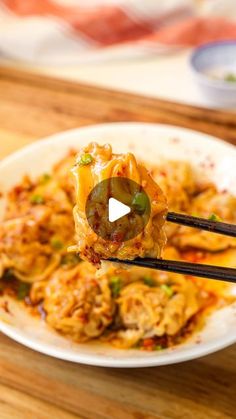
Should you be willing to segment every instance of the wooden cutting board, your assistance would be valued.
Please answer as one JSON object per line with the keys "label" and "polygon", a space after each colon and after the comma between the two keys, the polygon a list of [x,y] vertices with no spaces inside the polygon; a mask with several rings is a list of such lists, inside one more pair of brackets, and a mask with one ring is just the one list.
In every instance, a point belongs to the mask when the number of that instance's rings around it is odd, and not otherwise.
{"label": "wooden cutting board", "polygon": [[[0,334],[0,419],[22,418],[27,419],[61,419],[78,418],[105,419],[157,419],[161,418],[172,419],[220,419],[236,417],[236,345],[212,355],[193,361],[175,365],[154,368],[138,369],[109,369],[79,365],[58,360],[39,354],[20,345]],[[97,88],[15,71],[5,68],[0,68],[0,158],[19,148],[41,137],[64,130],[93,123],[119,121],[142,121],[174,124],[195,129],[221,137],[236,145],[236,114],[228,112],[207,110],[123,93],[114,92]]]}

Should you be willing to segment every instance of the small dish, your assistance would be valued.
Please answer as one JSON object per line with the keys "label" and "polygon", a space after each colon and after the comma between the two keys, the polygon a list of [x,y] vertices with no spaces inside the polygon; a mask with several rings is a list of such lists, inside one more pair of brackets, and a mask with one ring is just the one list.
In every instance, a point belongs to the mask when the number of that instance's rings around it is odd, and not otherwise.
{"label": "small dish", "polygon": [[195,49],[190,59],[190,65],[194,78],[203,94],[204,94],[207,100],[218,107],[236,107],[236,39],[235,41],[213,42]]}

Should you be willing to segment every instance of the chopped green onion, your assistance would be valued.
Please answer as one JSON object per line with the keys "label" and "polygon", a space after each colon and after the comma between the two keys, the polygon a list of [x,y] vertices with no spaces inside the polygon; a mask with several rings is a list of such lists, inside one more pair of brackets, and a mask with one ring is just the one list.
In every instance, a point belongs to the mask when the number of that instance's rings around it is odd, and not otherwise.
{"label": "chopped green onion", "polygon": [[64,246],[63,242],[59,239],[54,237],[54,238],[51,239],[50,243],[53,248],[57,250],[59,250],[63,248]]}
{"label": "chopped green onion", "polygon": [[116,298],[119,296],[122,286],[122,281],[120,277],[116,276],[112,277],[111,276],[110,282],[110,286],[112,294],[113,297]]}
{"label": "chopped green onion", "polygon": [[82,261],[81,260],[79,256],[79,255],[73,253],[69,253],[65,255],[64,255],[61,260],[61,264],[64,265],[75,265]]}
{"label": "chopped green onion", "polygon": [[232,82],[236,82],[236,74],[230,73],[228,73],[224,78],[225,81]]}
{"label": "chopped green onion", "polygon": [[42,204],[44,203],[44,199],[43,196],[42,196],[38,194],[34,194],[36,195],[32,195],[30,200],[32,204]]}
{"label": "chopped green onion", "polygon": [[211,221],[221,221],[220,217],[217,215],[213,213],[209,216],[208,220],[209,219]]}
{"label": "chopped green onion", "polygon": [[154,348],[154,350],[159,351],[165,349],[160,345],[155,345]]}
{"label": "chopped green onion", "polygon": [[156,284],[156,282],[154,281],[155,280],[149,277],[144,277],[143,280],[144,284],[150,287],[154,287]]}
{"label": "chopped green onion", "polygon": [[79,166],[90,165],[88,164],[92,163],[93,159],[92,155],[88,153],[84,153],[86,154],[83,154],[77,162],[77,164],[81,165]]}
{"label": "chopped green onion", "polygon": [[42,184],[46,184],[51,179],[51,175],[50,175],[47,173],[46,173],[42,175],[41,178],[41,182]]}
{"label": "chopped green onion", "polygon": [[17,295],[18,300],[22,300],[26,298],[25,297],[29,294],[30,288],[30,284],[28,283],[27,283],[24,282],[20,283],[18,288]]}
{"label": "chopped green onion", "polygon": [[131,205],[134,209],[135,210],[141,213],[143,213],[145,212],[147,208],[149,203],[147,195],[143,192],[137,192],[134,197]]}
{"label": "chopped green onion", "polygon": [[194,217],[201,218],[201,215],[197,213],[193,213],[192,216]]}
{"label": "chopped green onion", "polygon": [[166,293],[168,297],[172,297],[173,293],[173,289],[168,285],[166,284],[162,284],[160,288]]}

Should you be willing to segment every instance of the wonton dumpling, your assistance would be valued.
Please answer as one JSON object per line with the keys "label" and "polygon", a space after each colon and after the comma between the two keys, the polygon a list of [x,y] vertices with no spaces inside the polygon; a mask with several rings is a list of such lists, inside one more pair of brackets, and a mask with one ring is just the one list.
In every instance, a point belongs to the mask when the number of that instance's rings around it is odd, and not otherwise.
{"label": "wonton dumpling", "polygon": [[[75,249],[83,259],[87,259],[93,263],[99,263],[101,259],[106,259],[110,257],[115,257],[119,259],[133,259],[137,257],[151,257],[155,258],[160,257],[165,241],[164,225],[167,208],[166,200],[163,193],[159,187],[154,181],[144,166],[138,164],[133,154],[129,153],[125,154],[113,154],[111,146],[107,144],[103,146],[91,142],[86,148],[82,149],[77,158],[77,163],[73,169],[76,180],[76,205],[74,209],[74,215],[77,237],[77,245]],[[105,217],[107,202],[109,196],[96,196],[97,201],[94,206],[92,216],[98,216],[96,221],[103,230],[109,232],[109,229],[113,229],[113,236],[112,240],[106,240],[95,233],[88,222],[86,215],[86,203],[90,193],[97,184],[106,179],[110,180],[109,188],[113,188],[112,178],[127,178],[139,185],[149,199],[150,205],[150,217],[144,229],[135,237],[125,241],[120,235],[120,231],[127,232],[139,223],[144,224],[144,218],[142,214],[136,216],[127,221],[127,217],[120,218],[117,228],[112,226]],[[122,188],[121,194],[126,194],[126,199],[133,197],[133,192],[128,184],[128,188],[125,192]],[[103,194],[107,194],[106,190]]]}

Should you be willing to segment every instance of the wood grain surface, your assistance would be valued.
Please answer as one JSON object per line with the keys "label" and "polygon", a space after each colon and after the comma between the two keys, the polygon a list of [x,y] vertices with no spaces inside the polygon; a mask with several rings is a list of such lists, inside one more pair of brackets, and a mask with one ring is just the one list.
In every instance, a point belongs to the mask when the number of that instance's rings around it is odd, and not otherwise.
{"label": "wood grain surface", "polygon": [[[16,343],[0,333],[0,419],[18,418],[23,419],[66,419],[75,418],[108,419],[190,419],[227,419],[236,417],[236,345],[212,355],[194,361],[164,367],[140,369],[109,369],[79,365],[58,360],[39,354]],[[142,121],[174,124],[195,129],[221,137],[230,142],[236,144],[236,115],[230,112],[204,110],[173,103],[122,93],[118,93],[93,87],[57,80],[0,67],[0,158],[19,148],[41,137],[63,130],[94,123],[114,121]]]}

